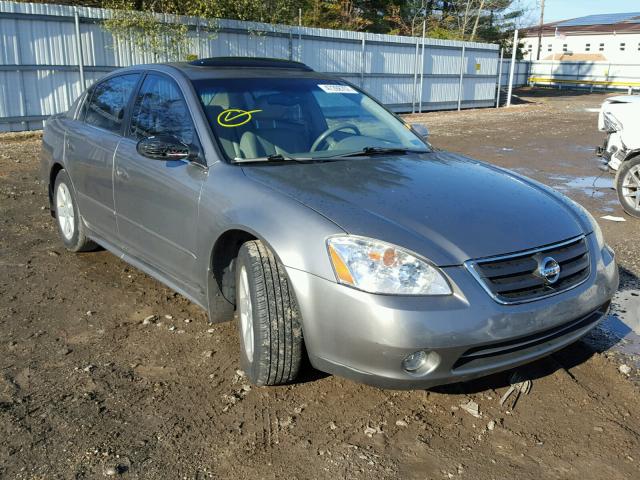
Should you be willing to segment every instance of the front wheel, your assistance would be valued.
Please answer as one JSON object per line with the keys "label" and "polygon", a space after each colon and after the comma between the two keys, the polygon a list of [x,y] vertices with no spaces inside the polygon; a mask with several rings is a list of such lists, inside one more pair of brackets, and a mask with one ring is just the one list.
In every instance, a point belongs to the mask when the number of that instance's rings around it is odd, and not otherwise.
{"label": "front wheel", "polygon": [[303,349],[303,340],[300,313],[284,267],[275,257],[272,252],[259,241],[249,241],[241,246],[236,264],[236,300],[242,367],[251,381],[258,386],[289,383],[296,378],[300,369]]}
{"label": "front wheel", "polygon": [[616,178],[616,187],[618,198],[625,212],[633,217],[640,218],[640,155],[629,160],[624,161],[618,170]]}

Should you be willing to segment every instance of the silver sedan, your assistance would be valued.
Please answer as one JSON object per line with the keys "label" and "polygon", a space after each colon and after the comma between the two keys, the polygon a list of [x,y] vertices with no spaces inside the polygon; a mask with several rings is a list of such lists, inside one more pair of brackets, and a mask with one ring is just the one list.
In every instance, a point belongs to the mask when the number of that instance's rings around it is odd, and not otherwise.
{"label": "silver sedan", "polygon": [[263,59],[213,58],[190,63],[145,65],[116,70],[85,91],[68,112],[48,119],[44,130],[42,168],[62,242],[70,252],[86,251],[100,245],[207,309],[211,322],[229,321],[237,309],[242,367],[256,385],[272,385],[295,381],[305,354],[316,369],[389,388],[421,388],[468,379],[520,365],[560,349],[590,331],[605,314],[619,281],[613,252],[606,244],[597,223],[585,209],[552,189],[520,175],[473,159],[431,148],[424,130],[407,124],[355,86],[343,80],[314,72],[301,63]]}

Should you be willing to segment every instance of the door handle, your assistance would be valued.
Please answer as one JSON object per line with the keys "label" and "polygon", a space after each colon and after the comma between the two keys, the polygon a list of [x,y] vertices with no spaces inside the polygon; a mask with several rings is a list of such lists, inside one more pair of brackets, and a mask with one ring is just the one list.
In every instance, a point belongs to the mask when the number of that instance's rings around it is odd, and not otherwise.
{"label": "door handle", "polygon": [[69,152],[73,152],[75,149],[74,145],[71,142],[67,141],[66,146],[66,147]]}

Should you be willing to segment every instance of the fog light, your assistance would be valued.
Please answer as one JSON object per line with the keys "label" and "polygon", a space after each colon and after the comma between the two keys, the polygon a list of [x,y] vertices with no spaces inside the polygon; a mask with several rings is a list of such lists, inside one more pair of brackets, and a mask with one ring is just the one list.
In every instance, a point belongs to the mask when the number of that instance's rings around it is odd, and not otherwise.
{"label": "fog light", "polygon": [[414,372],[421,368],[425,364],[427,357],[427,353],[424,351],[418,351],[411,354],[404,358],[402,362],[402,366],[406,371],[410,372]]}

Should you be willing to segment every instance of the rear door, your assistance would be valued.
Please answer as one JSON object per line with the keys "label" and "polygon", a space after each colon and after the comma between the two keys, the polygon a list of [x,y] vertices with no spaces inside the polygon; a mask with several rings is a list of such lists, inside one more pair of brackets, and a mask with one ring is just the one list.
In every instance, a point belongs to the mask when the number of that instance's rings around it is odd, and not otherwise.
{"label": "rear door", "polygon": [[121,240],[134,255],[193,291],[200,291],[202,287],[195,281],[197,223],[199,194],[208,171],[200,164],[183,160],[169,161],[153,160],[140,155],[136,148],[137,142],[146,136],[169,135],[176,137],[186,144],[201,148],[190,112],[178,85],[169,77],[159,73],[146,74],[133,104],[129,129],[126,136],[119,145],[115,157],[114,194],[118,228]]}
{"label": "rear door", "polygon": [[77,195],[80,212],[90,229],[107,239],[114,239],[117,232],[113,196],[113,159],[116,148],[122,137],[123,122],[127,105],[141,75],[133,73],[111,77],[93,87],[80,112],[77,120],[69,122],[65,145],[67,164]]}

